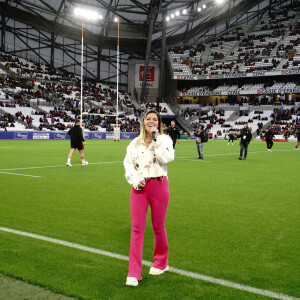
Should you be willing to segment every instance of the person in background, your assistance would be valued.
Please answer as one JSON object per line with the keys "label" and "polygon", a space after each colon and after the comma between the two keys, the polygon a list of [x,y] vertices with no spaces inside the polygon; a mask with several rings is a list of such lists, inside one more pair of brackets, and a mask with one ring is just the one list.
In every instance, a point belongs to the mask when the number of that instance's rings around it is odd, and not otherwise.
{"label": "person in background", "polygon": [[[243,160],[242,159],[246,160],[248,151],[248,146],[252,138],[252,135],[250,129],[249,129],[247,124],[244,124],[244,128],[241,129],[240,134],[236,137],[241,138],[240,143],[240,153],[239,160]],[[244,159],[243,156],[243,152],[244,154]]]}
{"label": "person in background", "polygon": [[163,123],[163,132],[164,134],[168,134],[168,129],[167,125]]}
{"label": "person in background", "polygon": [[196,130],[196,131],[190,133],[190,135],[193,135],[193,133],[196,137],[196,142],[198,154],[199,157],[198,158],[199,160],[203,160],[203,148],[205,140],[205,133],[204,126],[200,124]]}
{"label": "person in background", "polygon": [[137,286],[138,282],[142,280],[141,272],[142,268],[142,260],[144,233],[148,206],[150,205],[151,209],[151,217],[155,240],[153,259],[153,265],[150,269],[149,274],[154,275],[160,275],[169,269],[168,264],[168,244],[165,225],[166,214],[170,195],[167,174],[167,164],[174,160],[174,151],[171,138],[167,135],[163,134],[163,126],[161,118],[157,111],[151,109],[143,116],[140,128],[140,135],[132,141],[127,148],[126,156],[124,160],[125,176],[128,183],[132,186],[130,198],[130,205],[132,224],[129,259],[129,269],[126,281],[126,285],[131,286]]}
{"label": "person in background", "polygon": [[178,139],[178,145],[180,142],[180,133],[178,129],[175,125],[175,121],[173,119],[171,122],[171,126],[169,126],[167,132],[168,134],[171,138],[173,142],[173,149],[175,149],[175,147],[177,139]]}
{"label": "person in background", "polygon": [[268,125],[267,130],[265,133],[265,137],[267,145],[267,151],[272,152],[271,147],[272,149],[273,143],[274,134],[273,132],[270,125],[269,127]]}
{"label": "person in background", "polygon": [[297,133],[296,132],[297,138],[297,143],[295,147],[295,150],[299,150],[300,138],[300,128],[299,126]]}
{"label": "person in background", "polygon": [[231,126],[229,130],[228,141],[228,145],[230,145],[230,140],[232,143],[233,146],[234,137],[234,134],[232,134],[232,131],[234,131],[233,127]]}
{"label": "person in background", "polygon": [[71,159],[73,155],[77,148],[79,150],[81,161],[82,159],[82,165],[88,165],[88,163],[84,158],[84,145],[86,144],[85,140],[83,136],[83,132],[81,127],[80,124],[81,123],[79,119],[75,119],[75,125],[69,130],[67,134],[70,135],[71,148],[69,153],[68,158],[66,165],[67,166],[72,166],[71,161]]}

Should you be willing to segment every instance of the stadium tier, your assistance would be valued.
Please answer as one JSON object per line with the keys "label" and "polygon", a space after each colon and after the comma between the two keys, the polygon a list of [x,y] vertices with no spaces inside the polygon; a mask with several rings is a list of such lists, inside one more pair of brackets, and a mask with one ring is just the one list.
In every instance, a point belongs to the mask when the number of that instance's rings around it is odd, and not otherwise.
{"label": "stadium tier", "polygon": [[[281,71],[300,70],[297,68],[300,52],[300,35],[299,8],[296,4],[293,6],[288,6],[281,10],[267,12],[254,22],[254,23],[244,27],[239,27],[207,43],[196,46],[192,44],[179,47],[168,48],[168,56],[173,78],[176,79],[191,80],[217,78],[226,78],[226,75],[233,77],[247,76],[247,73],[251,73],[261,71],[268,71],[268,75],[278,75]],[[225,75],[219,77],[215,75]]]}
{"label": "stadium tier", "polygon": [[299,228],[300,108],[300,0],[205,0],[197,1],[81,0],[0,0],[0,300],[39,299],[61,300],[202,299],[256,300],[261,299],[300,300]]}
{"label": "stadium tier", "polygon": [[[14,73],[15,78],[6,77],[0,78],[0,111],[15,116],[17,112],[21,112],[13,126],[7,126],[6,130],[66,130],[72,126],[76,117],[80,116],[80,78],[74,74],[68,72],[66,73],[60,71],[52,68],[47,68],[21,58],[14,56],[2,54],[0,63]],[[112,131],[115,119],[109,116],[116,113],[116,89],[88,79],[84,81],[83,100],[83,113],[99,114],[91,118],[84,114],[83,120],[86,120],[85,129],[89,131]],[[130,95],[119,89],[119,121],[121,125],[121,131],[126,132],[135,132],[139,130],[140,121],[139,116],[147,109],[156,107],[155,103],[144,100],[142,103],[134,105],[130,98]],[[175,115],[165,102],[158,107],[162,115]]]}

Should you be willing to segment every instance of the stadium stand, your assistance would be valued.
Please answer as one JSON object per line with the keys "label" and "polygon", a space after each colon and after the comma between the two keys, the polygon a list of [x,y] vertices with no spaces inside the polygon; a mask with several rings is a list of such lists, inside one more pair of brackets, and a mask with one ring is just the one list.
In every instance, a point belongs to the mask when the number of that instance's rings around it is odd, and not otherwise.
{"label": "stadium stand", "polygon": [[[75,118],[80,115],[80,98],[79,77],[69,72],[63,72],[14,56],[2,54],[0,63],[6,68],[15,73],[15,78],[2,77],[0,80],[0,95],[2,110],[6,119],[8,114],[15,115],[21,111],[21,116],[26,116],[17,125],[14,129],[30,130],[34,129],[43,130],[67,130],[74,122]],[[116,89],[110,87],[97,82],[85,78],[83,96],[84,107],[83,112],[98,114],[101,116],[83,117],[86,120],[85,129],[89,131],[113,131],[114,118],[110,116],[116,112]],[[121,131],[126,132],[135,132],[139,130],[139,121],[138,117],[147,109],[155,107],[155,103],[145,102],[138,109],[132,102],[129,95],[122,90],[119,90],[119,102]],[[159,107],[162,115],[174,114],[165,102]],[[11,130],[12,126],[5,126],[7,130]]]}
{"label": "stadium stand", "polygon": [[[201,51],[197,52],[195,46],[191,45],[169,48],[168,59],[172,71],[176,62],[176,70],[182,69],[185,76],[175,72],[171,73],[174,79],[181,79],[178,83],[177,100],[180,104],[181,116],[193,127],[201,123],[208,127],[213,135],[224,137],[228,128],[232,126],[237,130],[241,128],[244,123],[249,123],[250,128],[258,135],[270,124],[278,125],[273,120],[272,116],[276,110],[283,111],[287,109],[295,112],[287,124],[291,135],[295,132],[289,128],[296,128],[300,122],[298,117],[300,84],[299,76],[284,76],[287,69],[293,74],[298,74],[300,63],[300,36],[299,3],[296,1],[283,7],[268,10],[258,19],[248,26],[238,27],[212,40],[201,47]],[[268,78],[264,73],[247,76],[247,74],[255,72],[270,72]],[[223,108],[226,112],[222,118],[216,112]],[[282,133],[288,128],[282,128],[276,131]],[[191,48],[196,55],[190,55]],[[295,97],[290,95],[295,92]],[[202,103],[209,100],[208,104]],[[209,79],[220,79],[218,81]],[[186,68],[189,63],[189,70]]]}
{"label": "stadium stand", "polygon": [[[236,28],[204,44],[175,46],[168,49],[168,58],[172,77],[180,76],[234,74],[267,71],[299,70],[300,60],[300,33],[299,8],[295,2],[294,6],[288,5],[279,11],[268,11],[252,24]],[[80,77],[74,73],[1,52],[0,59],[0,98],[1,126],[8,130],[34,130],[53,131],[68,130],[80,113]],[[162,116],[181,116],[191,128],[201,123],[205,124],[215,136],[223,136],[231,125],[240,130],[245,122],[249,123],[252,130],[259,134],[265,126],[270,123],[276,108],[282,109],[283,105],[292,105],[297,117],[299,99],[276,98],[263,94],[255,97],[251,95],[265,90],[278,92],[283,91],[300,90],[300,80],[283,79],[279,81],[270,79],[264,82],[264,76],[259,82],[252,81],[223,81],[211,83],[206,80],[200,87],[197,80],[177,92],[178,96],[214,96],[219,97],[214,104],[189,104],[178,107],[162,102],[158,107]],[[115,88],[88,78],[84,78],[83,91],[83,117],[86,131],[112,131],[116,109],[116,98],[117,92]],[[119,89],[119,103],[121,132],[134,132],[139,130],[139,120],[144,111],[150,108],[156,108],[156,103],[142,99],[141,104],[133,101],[132,96]],[[257,115],[255,106],[265,106],[263,112]],[[298,125],[298,117],[291,121]],[[229,95],[242,95],[238,99]],[[293,56],[287,55],[292,51]],[[87,113],[99,115],[91,116]]]}
{"label": "stadium stand", "polygon": [[[264,14],[256,26],[240,27],[227,34],[212,41],[204,46],[200,45],[196,47],[189,45],[169,49],[169,60],[173,71],[173,75],[213,75],[231,73],[251,72],[265,70],[281,70],[297,66],[299,62],[300,48],[300,32],[299,14],[297,14],[299,7],[296,2],[293,6],[289,5],[279,11],[274,11]],[[294,51],[295,57],[288,59],[288,51]]]}

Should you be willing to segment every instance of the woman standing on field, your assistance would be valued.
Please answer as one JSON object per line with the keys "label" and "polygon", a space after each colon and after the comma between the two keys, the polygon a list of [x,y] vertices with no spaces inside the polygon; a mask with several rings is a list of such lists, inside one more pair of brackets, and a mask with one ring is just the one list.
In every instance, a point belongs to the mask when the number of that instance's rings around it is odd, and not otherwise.
{"label": "woman standing on field", "polygon": [[169,191],[166,165],[174,160],[174,154],[173,143],[170,137],[163,133],[163,126],[161,118],[159,114],[156,110],[148,110],[143,118],[140,127],[140,135],[131,142],[127,148],[127,153],[124,160],[125,174],[126,179],[132,187],[131,191],[130,202],[132,225],[129,260],[129,270],[126,285],[131,286],[137,286],[139,281],[141,281],[142,259],[144,232],[146,221],[146,216],[149,204],[151,208],[151,217],[155,240],[153,259],[153,265],[150,269],[149,274],[154,275],[159,275],[168,269],[168,244],[165,226],[165,221],[169,198]]}

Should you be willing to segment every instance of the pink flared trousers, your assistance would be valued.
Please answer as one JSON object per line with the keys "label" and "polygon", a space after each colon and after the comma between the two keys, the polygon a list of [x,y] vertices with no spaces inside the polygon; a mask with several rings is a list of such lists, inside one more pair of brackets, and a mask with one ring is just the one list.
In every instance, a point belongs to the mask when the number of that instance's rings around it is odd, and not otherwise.
{"label": "pink flared trousers", "polygon": [[130,244],[129,267],[128,277],[134,277],[142,281],[141,271],[142,269],[142,258],[143,248],[144,232],[146,221],[146,215],[149,204],[151,208],[151,217],[155,240],[153,259],[153,267],[160,269],[165,269],[168,264],[168,245],[167,236],[165,228],[165,222],[167,209],[169,201],[169,190],[167,177],[156,179],[152,178],[148,180],[146,186],[141,190],[136,190],[132,187],[130,200],[132,227]]}

